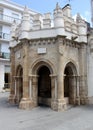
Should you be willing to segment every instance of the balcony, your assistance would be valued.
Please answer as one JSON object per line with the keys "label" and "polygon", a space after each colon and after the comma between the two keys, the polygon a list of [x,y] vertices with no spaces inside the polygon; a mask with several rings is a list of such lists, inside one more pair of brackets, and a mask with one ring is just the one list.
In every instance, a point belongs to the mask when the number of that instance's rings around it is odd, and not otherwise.
{"label": "balcony", "polygon": [[0,33],[0,39],[6,40],[10,40],[10,34],[5,33],[1,32]]}
{"label": "balcony", "polygon": [[0,13],[0,21],[3,22],[7,23],[12,24],[15,19],[16,23],[20,23],[22,21],[20,19],[8,16],[9,15],[5,15]]}
{"label": "balcony", "polygon": [[6,59],[10,59],[10,53],[0,52],[0,58]]}

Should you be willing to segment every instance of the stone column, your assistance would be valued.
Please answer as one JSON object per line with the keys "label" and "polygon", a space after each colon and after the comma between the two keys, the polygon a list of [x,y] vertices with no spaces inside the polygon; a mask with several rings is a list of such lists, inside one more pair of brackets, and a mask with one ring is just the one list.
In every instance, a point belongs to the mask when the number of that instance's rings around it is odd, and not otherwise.
{"label": "stone column", "polygon": [[15,79],[15,97],[16,95],[16,77]]}
{"label": "stone column", "polygon": [[79,55],[80,59],[79,57],[80,71],[80,100],[81,104],[86,104],[87,100],[88,89],[87,82],[87,57],[86,53],[87,55],[86,48],[86,44],[85,43],[81,43],[81,48],[79,50]]}
{"label": "stone column", "polygon": [[80,105],[80,97],[79,88],[80,80],[79,82],[80,78],[79,76],[76,76],[76,103],[74,104],[79,105]]}
{"label": "stone column", "polygon": [[38,75],[31,75],[32,79],[32,98],[34,107],[38,106]]}
{"label": "stone column", "polygon": [[28,55],[28,51],[29,53],[28,48],[28,42],[29,41],[25,40],[23,42],[23,98],[22,98],[20,103],[19,108],[24,109],[29,109],[33,107],[33,105],[29,97],[29,75],[28,77],[29,68],[28,63],[29,65],[29,61],[28,57],[29,59]]}
{"label": "stone column", "polygon": [[19,78],[21,77],[17,76],[14,76],[15,84],[15,103],[19,103]]}
{"label": "stone column", "polygon": [[58,72],[57,81],[57,94],[56,109],[57,111],[61,111],[65,109],[66,109],[66,102],[64,96],[64,71],[63,67],[64,59],[65,61],[63,54],[64,56],[63,51],[63,45],[65,41],[65,36],[60,37],[59,35],[58,39],[57,43],[58,41],[58,51],[59,49],[58,56],[58,70],[57,74]]}
{"label": "stone column", "polygon": [[32,79],[30,75],[29,78],[29,98],[32,99]]}
{"label": "stone column", "polygon": [[14,88],[15,91],[15,102],[16,104],[18,100],[17,97],[17,80],[18,80],[16,76],[14,77],[15,83],[15,87],[14,85],[15,89]]}
{"label": "stone column", "polygon": [[51,96],[52,94],[51,99],[51,108],[54,110],[56,110],[56,106],[57,98],[57,76],[55,75],[50,75],[51,79]]}
{"label": "stone column", "polygon": [[58,83],[57,94],[57,107],[58,111],[64,110],[65,108],[64,95],[64,76],[63,72],[64,74],[63,70],[63,66],[62,62],[63,64],[63,59],[62,55],[59,55],[59,60],[58,73],[58,79],[57,77],[58,81],[57,79]]}
{"label": "stone column", "polygon": [[11,66],[10,79],[11,84],[10,85],[10,92],[9,101],[11,104],[15,104],[15,78],[14,80],[15,72],[15,53],[13,49],[11,48],[10,47],[10,52],[11,56],[10,54]]}

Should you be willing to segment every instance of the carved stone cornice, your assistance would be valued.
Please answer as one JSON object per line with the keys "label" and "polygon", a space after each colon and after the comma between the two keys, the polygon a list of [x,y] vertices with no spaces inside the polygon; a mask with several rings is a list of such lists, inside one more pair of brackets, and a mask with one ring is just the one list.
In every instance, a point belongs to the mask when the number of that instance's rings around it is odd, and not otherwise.
{"label": "carved stone cornice", "polygon": [[45,38],[33,39],[29,40],[29,44],[30,46],[34,46],[47,45],[55,44],[56,42],[56,38],[54,37],[50,38]]}

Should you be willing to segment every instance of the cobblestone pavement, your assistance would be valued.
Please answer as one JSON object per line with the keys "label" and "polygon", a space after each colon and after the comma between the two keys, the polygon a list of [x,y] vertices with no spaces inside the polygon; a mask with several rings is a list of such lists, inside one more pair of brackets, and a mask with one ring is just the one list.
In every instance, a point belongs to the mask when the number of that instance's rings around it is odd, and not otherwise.
{"label": "cobblestone pavement", "polygon": [[8,99],[9,93],[0,93],[0,130],[93,130],[93,106],[82,106],[70,108],[68,111],[62,112],[56,112],[47,107],[39,107],[35,108],[32,110],[21,110],[15,105],[11,105],[8,103]]}

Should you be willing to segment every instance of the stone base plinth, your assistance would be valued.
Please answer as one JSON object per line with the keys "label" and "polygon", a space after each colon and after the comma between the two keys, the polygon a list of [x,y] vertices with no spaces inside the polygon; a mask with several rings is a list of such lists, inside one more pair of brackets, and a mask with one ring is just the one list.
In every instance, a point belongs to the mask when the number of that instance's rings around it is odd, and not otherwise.
{"label": "stone base plinth", "polygon": [[23,98],[22,99],[19,105],[20,110],[21,109],[31,109],[35,107],[33,101],[31,99]]}
{"label": "stone base plinth", "polygon": [[88,98],[86,96],[85,98],[81,98],[80,100],[80,104],[85,105],[87,104]]}
{"label": "stone base plinth", "polygon": [[64,99],[59,99],[57,100],[53,100],[51,103],[51,108],[55,111],[65,111],[67,109],[67,105]]}
{"label": "stone base plinth", "polygon": [[80,97],[77,97],[75,103],[75,105],[80,105]]}
{"label": "stone base plinth", "polygon": [[93,96],[89,97],[87,99],[87,104],[89,105],[93,104]]}
{"label": "stone base plinth", "polygon": [[11,94],[10,93],[9,99],[8,97],[9,103],[14,104],[16,104],[16,99],[15,95]]}

